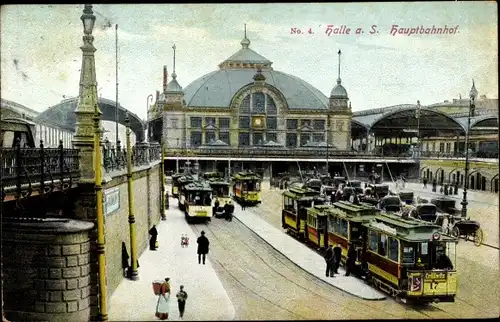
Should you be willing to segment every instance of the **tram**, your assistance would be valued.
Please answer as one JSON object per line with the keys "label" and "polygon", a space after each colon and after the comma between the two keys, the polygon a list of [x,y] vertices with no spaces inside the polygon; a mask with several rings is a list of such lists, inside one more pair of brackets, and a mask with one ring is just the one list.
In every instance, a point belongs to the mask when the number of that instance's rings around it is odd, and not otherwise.
{"label": "tram", "polygon": [[174,198],[178,198],[179,196],[179,178],[180,178],[184,175],[182,174],[177,173],[172,175],[172,182],[171,193]]}
{"label": "tram", "polygon": [[215,206],[215,201],[218,200],[219,202],[219,207],[224,207],[225,204],[229,203],[230,200],[231,202],[230,189],[230,183],[226,181],[223,178],[213,177],[208,180],[207,181],[211,187],[212,189],[212,206]]}
{"label": "tram", "polygon": [[283,193],[282,225],[283,228],[287,230],[287,233],[297,236],[302,241],[306,235],[307,208],[325,203],[325,199],[319,195],[317,191],[306,187],[302,188],[296,187],[292,187]]}
{"label": "tram", "polygon": [[196,181],[188,184],[183,187],[183,192],[185,193],[184,204],[183,206],[186,218],[189,223],[197,220],[210,221],[213,215],[212,212],[212,189],[208,182],[204,181]]}
{"label": "tram", "polygon": [[365,255],[363,259],[367,265],[369,278],[375,286],[393,296],[420,302],[454,302],[457,290],[457,273],[454,263],[456,263],[456,247],[457,239],[440,233],[441,227],[421,220],[403,218],[394,214],[384,213],[376,216],[375,221],[363,224],[367,231]]}
{"label": "tram", "polygon": [[179,177],[177,183],[178,181],[178,204],[180,211],[184,210],[184,206],[186,197],[186,192],[184,188],[187,185],[191,183],[195,182],[195,178],[191,175],[184,175],[180,177]]}
{"label": "tram", "polygon": [[236,200],[241,203],[245,203],[247,205],[255,205],[261,203],[261,184],[262,180],[260,176],[252,172],[239,172],[234,174],[232,178],[233,184],[233,195]]}
{"label": "tram", "polygon": [[319,205],[313,205],[311,208],[307,208],[307,219],[305,232],[306,236],[306,242],[314,246],[319,250],[323,249],[328,245],[327,222],[326,210],[332,207],[331,205],[323,204]]}
{"label": "tram", "polygon": [[[328,244],[333,246],[340,245],[342,251],[341,262],[344,263],[346,262],[349,245],[353,244],[357,253],[359,258],[362,258],[363,246],[361,241],[367,233],[362,229],[362,224],[371,220],[378,214],[380,213],[380,210],[369,204],[361,204],[357,205],[347,201],[339,201],[332,204],[332,207],[326,210],[327,222],[327,232]],[[362,262],[358,259],[355,264],[360,267]]]}

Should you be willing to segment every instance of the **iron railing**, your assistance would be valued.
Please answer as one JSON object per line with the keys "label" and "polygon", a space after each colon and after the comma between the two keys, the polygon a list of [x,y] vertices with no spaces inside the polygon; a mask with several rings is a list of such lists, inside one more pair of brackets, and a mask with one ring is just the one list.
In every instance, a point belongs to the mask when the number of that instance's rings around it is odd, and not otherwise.
{"label": "iron railing", "polygon": [[[108,172],[119,170],[126,169],[127,165],[127,150],[119,144],[115,147],[111,146],[108,142],[105,141],[102,148],[103,150],[103,165],[105,172],[110,173]],[[132,147],[132,165],[134,167],[147,165],[154,161],[159,161],[161,158],[161,147],[159,143],[154,142],[152,143],[138,143]]]}
{"label": "iron railing", "polygon": [[[273,158],[321,159],[328,158],[334,159],[335,158],[349,158],[370,159],[378,155],[368,152],[346,151],[342,150],[327,149],[323,147],[319,148],[295,148],[297,149],[278,147],[265,147],[232,148],[228,147],[214,148],[209,148],[200,147],[196,148],[183,149],[169,148],[165,149],[166,157],[230,157]],[[402,159],[400,158],[410,159],[409,156],[384,155],[384,157],[392,157],[396,159]]]}
{"label": "iron railing", "polygon": [[45,148],[41,140],[39,148],[31,148],[21,147],[19,138],[15,144],[15,148],[4,148],[0,149],[2,164],[1,172],[2,174],[2,183],[1,192],[4,199],[9,195],[15,194],[15,199],[20,199],[28,197],[34,194],[45,194],[54,191],[62,191],[70,188],[78,182],[80,175],[78,149],[65,149],[61,140],[58,148]]}

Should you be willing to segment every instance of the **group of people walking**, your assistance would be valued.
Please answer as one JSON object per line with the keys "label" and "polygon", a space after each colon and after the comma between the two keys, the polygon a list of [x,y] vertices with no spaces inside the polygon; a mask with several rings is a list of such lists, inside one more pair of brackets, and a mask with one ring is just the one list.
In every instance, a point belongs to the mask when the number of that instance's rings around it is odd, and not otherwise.
{"label": "group of people walking", "polygon": [[[324,254],[324,258],[326,262],[326,270],[325,277],[334,277],[334,274],[339,274],[338,270],[340,266],[342,254],[342,249],[339,243],[334,247],[330,244],[329,244]],[[353,272],[355,268],[356,256],[356,251],[354,245],[351,244],[349,247],[347,257],[345,268],[346,270],[345,276],[349,276]]]}
{"label": "group of people walking", "polygon": [[[170,278],[167,277],[161,285],[159,290],[155,316],[162,320],[168,319],[169,313],[169,304],[171,289],[170,282]],[[206,255],[208,254],[210,242],[206,236],[204,231],[201,231],[200,235],[197,240],[198,248],[197,246],[198,263],[205,265],[206,261]],[[184,314],[186,302],[188,297],[183,285],[181,285],[176,296],[178,302],[179,316],[182,318]],[[158,232],[154,224],[148,233],[151,235],[149,243],[150,245],[150,250],[156,251],[158,247],[157,238]],[[181,248],[187,248],[189,244],[189,239],[186,233],[181,234]]]}
{"label": "group of people walking", "polygon": [[[235,208],[234,204],[230,199],[222,208],[223,215],[222,215],[226,220],[231,221],[232,221],[233,215]],[[214,216],[218,216],[216,215],[221,212],[220,202],[218,198],[217,198],[214,203],[213,212]]]}
{"label": "group of people walking", "polygon": [[[169,316],[169,305],[171,290],[170,282],[170,278],[167,277],[163,283],[161,284],[159,292],[158,297],[155,316],[162,320],[167,320]],[[188,297],[188,293],[184,290],[184,286],[180,285],[179,291],[177,292],[176,297],[178,302],[179,316],[182,318],[184,314],[186,302]]]}

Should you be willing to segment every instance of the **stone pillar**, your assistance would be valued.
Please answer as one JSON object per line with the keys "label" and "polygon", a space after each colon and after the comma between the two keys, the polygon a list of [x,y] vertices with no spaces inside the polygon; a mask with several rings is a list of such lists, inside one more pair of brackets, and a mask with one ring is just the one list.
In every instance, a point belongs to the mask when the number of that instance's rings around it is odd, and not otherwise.
{"label": "stone pillar", "polygon": [[93,319],[90,310],[90,243],[89,234],[94,226],[92,223],[68,219],[55,218],[37,219],[24,219],[13,218],[5,219],[2,227],[3,233],[2,245],[3,249],[5,308],[7,318],[14,320],[45,321],[88,321]]}

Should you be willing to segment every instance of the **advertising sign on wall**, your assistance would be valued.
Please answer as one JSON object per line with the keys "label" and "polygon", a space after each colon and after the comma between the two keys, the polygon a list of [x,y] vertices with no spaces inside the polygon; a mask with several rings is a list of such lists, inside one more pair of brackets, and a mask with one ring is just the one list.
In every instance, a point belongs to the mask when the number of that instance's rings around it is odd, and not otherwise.
{"label": "advertising sign on wall", "polygon": [[104,215],[108,215],[114,212],[120,208],[120,192],[119,187],[115,187],[110,189],[104,190]]}

